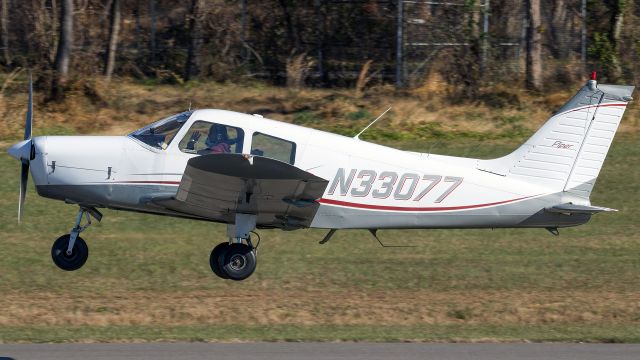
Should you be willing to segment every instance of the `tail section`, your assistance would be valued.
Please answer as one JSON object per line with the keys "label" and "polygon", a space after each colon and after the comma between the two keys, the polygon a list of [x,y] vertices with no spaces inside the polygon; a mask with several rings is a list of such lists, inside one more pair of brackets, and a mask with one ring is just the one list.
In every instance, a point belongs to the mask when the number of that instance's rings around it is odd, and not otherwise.
{"label": "tail section", "polygon": [[581,197],[588,198],[593,188],[611,144],[627,105],[631,98],[634,86],[599,85],[597,88],[600,93],[601,99],[599,105],[593,110],[594,114],[591,120],[586,126],[585,135],[566,183],[564,190],[572,192]]}
{"label": "tail section", "polygon": [[582,89],[553,116],[524,144],[514,152],[502,158],[491,160],[480,160],[477,169],[515,178],[547,187],[554,191],[567,191],[588,200],[624,112],[634,90],[634,86],[598,85],[593,78]]}

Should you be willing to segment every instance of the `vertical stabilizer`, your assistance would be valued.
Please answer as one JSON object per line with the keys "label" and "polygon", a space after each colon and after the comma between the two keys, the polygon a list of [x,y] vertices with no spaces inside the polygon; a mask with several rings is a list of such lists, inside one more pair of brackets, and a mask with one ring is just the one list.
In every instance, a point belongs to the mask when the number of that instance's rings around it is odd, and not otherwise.
{"label": "vertical stabilizer", "polygon": [[526,181],[547,187],[552,191],[566,191],[587,199],[591,192],[625,110],[634,89],[634,86],[598,85],[593,78],[568,102],[553,116],[524,144],[514,152],[499,159],[478,161],[478,169]]}

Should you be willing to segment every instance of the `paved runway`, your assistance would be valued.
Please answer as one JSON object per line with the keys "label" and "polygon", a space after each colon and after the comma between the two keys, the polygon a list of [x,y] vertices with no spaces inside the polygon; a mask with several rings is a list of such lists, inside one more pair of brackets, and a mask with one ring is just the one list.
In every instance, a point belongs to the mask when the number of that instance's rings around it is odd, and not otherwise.
{"label": "paved runway", "polygon": [[209,343],[150,343],[148,344],[12,344],[0,345],[0,360],[28,360],[46,359],[50,360],[119,359],[147,359],[151,360],[174,359],[194,360],[199,359],[236,359],[251,360],[255,359],[292,360],[330,360],[346,359],[371,360],[384,359],[493,360],[522,359],[526,360],[541,359],[563,360],[567,359],[586,360],[640,360],[640,345],[626,344],[433,344],[411,343],[237,343],[231,344]]}

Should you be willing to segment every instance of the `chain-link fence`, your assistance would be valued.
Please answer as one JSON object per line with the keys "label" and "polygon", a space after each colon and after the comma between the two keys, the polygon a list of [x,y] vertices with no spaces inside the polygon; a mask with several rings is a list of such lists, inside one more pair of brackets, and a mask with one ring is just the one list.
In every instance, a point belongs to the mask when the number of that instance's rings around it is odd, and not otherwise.
{"label": "chain-link fence", "polygon": [[[525,0],[443,0],[431,1],[409,0],[375,1],[341,0],[317,0],[291,7],[287,18],[314,19],[296,30],[294,25],[285,21],[283,34],[294,39],[296,52],[304,51],[312,66],[308,73],[309,83],[342,86],[354,83],[364,63],[371,59],[376,81],[394,83],[398,86],[418,87],[435,74],[439,74],[449,82],[461,82],[466,77],[489,77],[502,81],[511,81],[523,77],[528,20],[525,9]],[[542,26],[535,30],[542,33],[543,57],[545,64],[547,76],[562,80],[583,72],[587,53],[586,0],[540,0]],[[269,53],[275,58],[289,55],[265,49],[267,43],[263,33],[252,32],[249,25],[249,33],[242,35],[247,43],[258,52]],[[285,77],[284,59],[259,66],[272,77]],[[251,10],[260,11],[259,7],[243,6],[242,19],[250,24],[258,15]]]}
{"label": "chain-link fence", "polygon": [[[403,25],[402,46],[398,49],[400,61],[397,65],[400,69],[397,84],[418,85],[431,73],[438,70],[438,66],[449,65],[453,62],[476,62],[484,76],[505,80],[521,77],[524,64],[524,53],[526,49],[526,32],[529,22],[526,15],[525,2],[521,0],[433,1],[398,1],[403,10],[398,12],[398,19]],[[580,62],[584,63],[586,51],[586,29],[584,20],[586,13],[586,0],[560,1],[541,0],[541,18],[543,26],[535,31],[542,32],[544,49],[543,58],[554,65]]]}
{"label": "chain-link fence", "polygon": [[[640,75],[640,37],[632,30],[640,21],[640,4],[631,1],[625,9],[622,35],[614,49],[611,41],[612,13],[610,3],[582,0],[322,0],[305,1],[283,0],[203,0],[202,12],[196,16],[202,23],[199,35],[189,33],[190,6],[167,0],[139,0],[123,3],[123,24],[120,38],[117,71],[138,76],[151,76],[168,73],[168,77],[178,79],[184,72],[188,48],[193,36],[198,36],[198,75],[224,81],[242,78],[262,78],[276,84],[286,84],[294,76],[307,85],[322,87],[352,87],[367,64],[369,83],[395,84],[400,87],[418,87],[439,78],[448,85],[462,86],[496,82],[509,83],[522,80],[525,72],[526,38],[529,21],[525,10],[527,2],[539,2],[541,26],[534,30],[541,34],[543,73],[548,83],[570,83],[583,76],[587,69],[607,66],[617,54],[624,79]],[[28,19],[28,21],[10,21],[8,39],[14,66],[48,67],[55,52],[56,19],[54,2],[10,2],[10,19]],[[103,58],[109,18],[104,4],[97,0],[87,0],[85,8],[76,14],[74,69],[84,74],[100,72],[101,63],[92,60]],[[20,34],[28,34],[26,42]]]}

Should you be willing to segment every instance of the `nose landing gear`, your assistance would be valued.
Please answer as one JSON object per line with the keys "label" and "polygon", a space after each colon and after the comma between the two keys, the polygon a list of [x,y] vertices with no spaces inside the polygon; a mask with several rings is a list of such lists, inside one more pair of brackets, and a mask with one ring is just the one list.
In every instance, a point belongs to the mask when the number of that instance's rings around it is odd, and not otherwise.
{"label": "nose landing gear", "polygon": [[[85,241],[78,235],[91,225],[91,216],[100,222],[102,215],[97,209],[81,207],[77,216],[75,225],[69,234],[62,235],[54,243],[51,250],[52,261],[61,269],[67,271],[73,271],[82,267],[86,262],[88,258],[88,247]],[[83,218],[86,218],[86,225],[81,225]]]}

